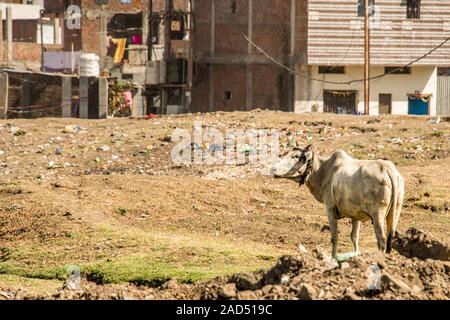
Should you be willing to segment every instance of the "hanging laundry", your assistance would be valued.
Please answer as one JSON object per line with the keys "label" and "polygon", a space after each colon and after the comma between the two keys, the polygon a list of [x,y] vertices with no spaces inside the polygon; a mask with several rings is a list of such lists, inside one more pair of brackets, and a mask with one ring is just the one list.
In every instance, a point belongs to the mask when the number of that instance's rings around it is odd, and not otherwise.
{"label": "hanging laundry", "polygon": [[144,42],[143,41],[142,35],[133,35],[132,38],[132,44],[136,44],[140,45]]}
{"label": "hanging laundry", "polygon": [[114,59],[114,64],[119,64],[122,62],[125,52],[127,41],[127,39],[125,38],[113,38],[112,41],[116,46],[117,44],[117,48],[115,52]]}
{"label": "hanging laundry", "polygon": [[130,91],[124,91],[123,93],[122,91],[122,96],[125,103],[127,107],[131,109],[132,107],[133,102],[132,97],[132,92]]}

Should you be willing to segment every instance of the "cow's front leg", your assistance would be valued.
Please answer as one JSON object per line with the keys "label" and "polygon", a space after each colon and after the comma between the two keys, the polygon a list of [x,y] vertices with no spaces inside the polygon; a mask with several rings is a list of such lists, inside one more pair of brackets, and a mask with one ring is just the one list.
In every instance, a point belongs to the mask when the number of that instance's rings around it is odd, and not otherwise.
{"label": "cow's front leg", "polygon": [[332,258],[336,257],[337,251],[338,234],[337,223],[336,211],[337,209],[333,207],[327,207],[327,212],[329,223],[331,236],[332,248]]}
{"label": "cow's front leg", "polygon": [[359,220],[353,219],[352,220],[352,224],[351,239],[354,247],[354,251],[355,253],[359,253],[359,235],[361,223]]}

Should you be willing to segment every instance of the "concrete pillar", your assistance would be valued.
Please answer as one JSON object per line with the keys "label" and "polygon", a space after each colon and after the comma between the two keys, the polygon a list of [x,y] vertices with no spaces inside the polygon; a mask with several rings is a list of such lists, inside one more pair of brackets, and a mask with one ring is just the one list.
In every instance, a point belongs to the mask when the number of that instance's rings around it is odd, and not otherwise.
{"label": "concrete pillar", "polygon": [[61,24],[59,18],[55,18],[54,23],[54,42],[56,45],[60,45],[62,41],[61,36],[62,38],[61,28]]}
{"label": "concrete pillar", "polygon": [[79,84],[80,82],[80,99],[79,114],[79,118],[84,119],[89,119],[89,78],[87,77],[80,77]]}
{"label": "concrete pillar", "polygon": [[[145,113],[146,108],[145,107],[145,100],[142,94],[144,89],[140,88],[139,88],[137,94],[133,97],[133,101],[132,116],[138,118],[143,117]],[[144,84],[145,82],[145,74],[138,73],[140,74],[134,74],[133,77],[133,81],[139,84]]]}
{"label": "concrete pillar", "polygon": [[297,113],[306,113],[312,111],[312,103],[313,103],[312,99],[320,99],[320,97],[313,97],[311,93],[312,91],[312,82],[307,77],[312,77],[312,66],[306,65],[299,65],[296,69],[297,73],[304,75],[305,77],[296,76],[295,87],[295,107],[294,111]]}
{"label": "concrete pillar", "polygon": [[99,55],[100,53],[100,62],[99,60],[100,68],[100,74],[102,73],[105,68],[106,64],[105,62],[107,51],[107,21],[108,21],[106,13],[102,11],[100,14],[100,32],[99,36],[100,36],[99,40],[100,50]]}
{"label": "concrete pillar", "polygon": [[[149,35],[149,22],[148,24],[149,18],[149,13],[147,12],[143,12],[142,17],[142,33],[143,45],[145,45]],[[147,54],[146,56],[148,56]]]}
{"label": "concrete pillar", "polygon": [[31,104],[30,96],[31,90],[31,84],[26,74],[23,74],[22,77],[22,87],[20,101],[20,105],[24,107],[26,106],[30,106]]}
{"label": "concrete pillar", "polygon": [[7,119],[8,102],[9,82],[9,77],[7,73],[1,72],[0,73],[0,119]]}
{"label": "concrete pillar", "polygon": [[13,63],[13,39],[12,18],[12,8],[8,7],[10,8],[6,8],[6,25],[7,41],[6,45],[7,55],[7,64],[10,65]]}
{"label": "concrete pillar", "polygon": [[104,77],[100,77],[99,79],[98,77],[99,84],[98,89],[99,87],[99,119],[103,119],[107,118],[108,108],[108,78]]}
{"label": "concrete pillar", "polygon": [[62,117],[64,118],[68,118],[72,117],[72,78],[67,76],[63,76],[62,79]]}
{"label": "concrete pillar", "polygon": [[215,0],[211,0],[211,37],[210,39],[211,45],[210,49],[211,59],[212,60],[209,66],[209,92],[208,107],[208,111],[210,112],[214,111],[215,106],[214,97],[214,64],[213,64],[215,52]]}
{"label": "concrete pillar", "polygon": [[[253,65],[249,62],[248,61],[246,66],[247,78],[247,90],[246,109],[249,110],[253,107]],[[249,5],[248,32],[248,36],[250,40],[253,40],[253,0],[249,0]],[[248,57],[250,58],[253,52],[253,47],[251,43],[249,41],[248,46]]]}

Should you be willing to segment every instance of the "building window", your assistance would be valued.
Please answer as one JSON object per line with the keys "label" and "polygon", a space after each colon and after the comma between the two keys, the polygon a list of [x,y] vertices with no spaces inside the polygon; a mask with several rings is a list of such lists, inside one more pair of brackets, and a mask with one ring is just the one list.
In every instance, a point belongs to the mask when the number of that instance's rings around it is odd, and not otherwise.
{"label": "building window", "polygon": [[[364,17],[365,15],[365,0],[358,0],[358,16],[360,17]],[[369,0],[369,16],[370,16],[374,15],[375,11],[375,0]]]}
{"label": "building window", "polygon": [[407,0],[407,18],[410,19],[420,19],[420,15],[421,1],[419,0]]}
{"label": "building window", "polygon": [[409,67],[385,67],[385,74],[411,74],[411,68]]}
{"label": "building window", "polygon": [[232,95],[231,91],[225,91],[224,94],[224,100],[227,101],[231,101],[232,97]]}
{"label": "building window", "polygon": [[437,70],[438,76],[450,76],[450,68],[448,67],[438,67]]}
{"label": "building window", "polygon": [[231,1],[231,10],[232,14],[235,14],[237,11],[237,4],[235,0]]}
{"label": "building window", "polygon": [[345,67],[343,66],[319,66],[319,74],[345,74]]}

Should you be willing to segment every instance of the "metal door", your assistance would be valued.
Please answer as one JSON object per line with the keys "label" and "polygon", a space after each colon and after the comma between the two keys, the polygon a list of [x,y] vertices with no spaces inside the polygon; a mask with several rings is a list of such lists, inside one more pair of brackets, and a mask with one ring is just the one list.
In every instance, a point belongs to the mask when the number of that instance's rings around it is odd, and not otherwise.
{"label": "metal door", "polygon": [[422,100],[419,96],[418,98],[413,97],[409,97],[408,100],[409,103],[408,114],[413,115],[428,115],[429,113],[429,100],[427,101]]}
{"label": "metal door", "polygon": [[392,95],[390,94],[379,94],[379,114],[391,114],[392,110]]}

